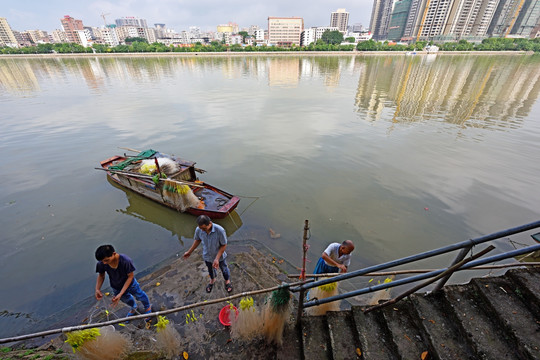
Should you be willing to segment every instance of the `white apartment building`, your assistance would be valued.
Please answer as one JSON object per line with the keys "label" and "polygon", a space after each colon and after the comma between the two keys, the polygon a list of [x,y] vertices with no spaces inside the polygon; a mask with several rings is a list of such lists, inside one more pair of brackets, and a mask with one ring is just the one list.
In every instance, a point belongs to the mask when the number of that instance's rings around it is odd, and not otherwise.
{"label": "white apartment building", "polygon": [[6,18],[0,17],[0,46],[18,47],[17,40],[11,28],[8,23]]}
{"label": "white apartment building", "polygon": [[236,35],[230,35],[228,44],[232,45],[237,44],[242,44],[243,42],[243,37],[240,35],[234,34]]}
{"label": "white apartment building", "polygon": [[120,44],[120,42],[116,32],[116,28],[108,27],[104,28],[100,28],[101,35],[102,40],[103,38],[104,43],[110,46],[116,46]]}
{"label": "white apartment building", "polygon": [[250,25],[247,31],[249,36],[254,36],[256,31],[260,29],[260,27],[256,25]]}
{"label": "white apartment building", "polygon": [[68,41],[66,33],[62,30],[56,29],[51,33],[50,37],[54,43],[67,43]]}
{"label": "white apartment building", "polygon": [[315,42],[320,39],[321,39],[324,32],[327,31],[340,31],[339,28],[335,27],[316,27],[315,30]]}
{"label": "white apartment building", "polygon": [[310,44],[315,42],[315,35],[316,29],[317,28],[313,27],[304,30],[301,35],[301,46],[307,46]]}
{"label": "white apartment building", "polygon": [[194,26],[190,26],[189,28],[190,38],[200,38],[201,36],[201,34],[200,27]]}
{"label": "white apartment building", "polygon": [[75,30],[75,32],[78,36],[80,41],[79,44],[80,44],[84,47],[88,47],[92,45],[92,36],[90,30],[86,29],[82,29],[84,30]]}
{"label": "white apartment building", "polygon": [[49,42],[49,40],[48,35],[46,31],[38,30],[29,30],[25,31],[29,36],[32,42],[36,43],[34,44],[40,43]]}
{"label": "white apartment building", "polygon": [[148,34],[147,28],[140,27],[126,26],[119,26],[121,27],[116,27],[116,31],[118,38],[119,42],[124,42],[126,38],[130,38],[137,37],[143,38],[150,42]]}
{"label": "white apartment building", "polygon": [[268,41],[270,45],[283,46],[300,45],[301,41],[301,34],[304,29],[304,23],[303,18],[297,17],[268,17]]}
{"label": "white apartment building", "polygon": [[255,39],[257,42],[261,42],[264,41],[267,35],[267,32],[263,29],[259,29],[254,32]]}

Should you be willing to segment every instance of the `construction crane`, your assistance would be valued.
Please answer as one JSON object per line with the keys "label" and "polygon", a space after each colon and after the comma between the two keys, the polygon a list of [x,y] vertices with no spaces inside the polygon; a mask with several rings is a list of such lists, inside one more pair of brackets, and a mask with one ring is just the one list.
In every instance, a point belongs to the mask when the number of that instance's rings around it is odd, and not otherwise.
{"label": "construction crane", "polygon": [[106,16],[106,15],[110,15],[110,13],[102,13],[101,16],[102,17],[104,21],[105,27],[107,27]]}

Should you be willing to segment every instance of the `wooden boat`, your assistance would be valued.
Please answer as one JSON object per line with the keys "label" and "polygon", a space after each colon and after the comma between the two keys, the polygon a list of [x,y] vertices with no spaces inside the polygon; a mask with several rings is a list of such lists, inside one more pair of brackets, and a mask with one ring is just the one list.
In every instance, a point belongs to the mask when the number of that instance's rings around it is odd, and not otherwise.
{"label": "wooden boat", "polygon": [[[213,219],[223,219],[236,208],[240,200],[239,198],[205,182],[199,181],[196,175],[196,171],[203,172],[205,171],[195,168],[195,162],[189,161],[152,150],[146,150],[135,156],[115,156],[100,162],[101,168],[106,171],[109,179],[122,186],[168,207],[197,216],[206,215]],[[141,163],[147,165],[155,162],[156,173],[141,171]],[[162,165],[166,160],[167,167]]]}

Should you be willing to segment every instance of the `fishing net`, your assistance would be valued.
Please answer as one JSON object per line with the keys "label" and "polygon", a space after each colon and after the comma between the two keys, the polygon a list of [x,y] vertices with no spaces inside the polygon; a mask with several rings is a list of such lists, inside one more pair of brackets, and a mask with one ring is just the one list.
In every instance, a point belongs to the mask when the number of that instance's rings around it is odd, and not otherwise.
{"label": "fishing net", "polygon": [[189,186],[181,184],[175,181],[169,180],[165,180],[163,187],[163,197],[165,201],[174,206],[178,210],[183,212],[187,209],[191,207],[197,208],[199,206],[200,202],[199,198],[195,195]]}
{"label": "fishing net", "polygon": [[234,339],[240,339],[246,341],[251,340],[261,335],[261,325],[260,312],[255,305],[252,297],[245,297],[241,299],[238,314],[238,316],[233,316],[231,320],[231,337]]}
{"label": "fishing net", "polygon": [[283,342],[283,334],[285,325],[289,319],[291,307],[290,294],[288,287],[280,287],[280,288],[272,292],[271,298],[266,303],[261,313],[263,326],[261,330],[263,335],[268,343],[274,343],[281,346]]}
{"label": "fishing net", "polygon": [[[157,159],[157,161],[161,172],[167,175],[172,175],[178,172],[181,168],[180,164],[169,158],[161,157]],[[156,174],[158,170],[156,164],[156,159],[146,159],[147,160],[142,160],[138,169],[139,172],[146,175],[152,175]]]}
{"label": "fishing net", "polygon": [[115,331],[114,326],[110,325],[99,329],[95,328],[67,333],[67,338],[66,342],[72,346],[76,359],[93,360],[114,360],[124,358],[129,352],[132,346],[131,340],[127,336]]}
{"label": "fishing net", "polygon": [[161,354],[164,358],[168,359],[172,359],[179,355],[181,347],[181,339],[180,335],[174,326],[174,323],[163,316],[159,316],[156,324],[155,325],[157,333],[156,333],[154,346],[153,346],[156,352]]}
{"label": "fishing net", "polygon": [[[337,295],[339,293],[338,286],[337,282],[327,284],[323,285],[310,289],[309,294],[309,300],[317,299],[321,300],[322,299]],[[340,311],[340,301],[334,301],[327,303],[323,304],[306,308],[306,314],[314,316],[323,315],[330,311]]]}

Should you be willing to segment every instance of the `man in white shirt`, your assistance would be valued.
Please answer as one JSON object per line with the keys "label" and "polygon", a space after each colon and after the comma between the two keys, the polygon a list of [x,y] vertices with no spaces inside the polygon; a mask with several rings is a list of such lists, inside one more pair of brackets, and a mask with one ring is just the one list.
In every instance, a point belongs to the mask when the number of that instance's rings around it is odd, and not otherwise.
{"label": "man in white shirt", "polygon": [[324,251],[321,257],[318,261],[313,274],[336,273],[338,272],[345,273],[350,264],[350,255],[354,248],[354,243],[350,240],[346,240],[341,243],[331,243]]}

